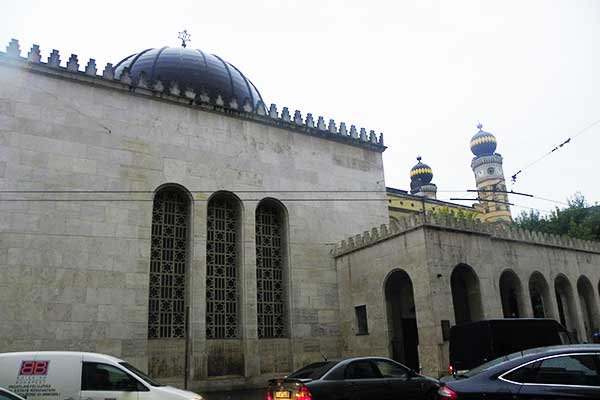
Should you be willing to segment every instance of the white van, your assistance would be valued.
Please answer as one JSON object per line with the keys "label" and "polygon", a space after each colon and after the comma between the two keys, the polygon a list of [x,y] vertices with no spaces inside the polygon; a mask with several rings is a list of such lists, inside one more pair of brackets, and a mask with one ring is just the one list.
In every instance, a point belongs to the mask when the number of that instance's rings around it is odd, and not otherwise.
{"label": "white van", "polygon": [[0,354],[0,386],[5,388],[30,400],[202,400],[201,396],[195,393],[161,385],[145,374],[122,360],[108,355],[79,352],[21,352]]}

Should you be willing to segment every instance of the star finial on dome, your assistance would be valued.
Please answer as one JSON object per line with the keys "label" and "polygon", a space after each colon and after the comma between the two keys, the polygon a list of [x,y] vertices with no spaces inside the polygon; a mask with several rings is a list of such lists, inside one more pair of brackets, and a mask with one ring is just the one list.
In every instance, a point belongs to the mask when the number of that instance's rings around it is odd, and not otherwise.
{"label": "star finial on dome", "polygon": [[479,122],[478,121],[477,128],[480,130],[482,130],[483,125]]}
{"label": "star finial on dome", "polygon": [[184,30],[178,33],[178,37],[182,42],[182,47],[185,48],[186,48],[187,44],[191,39],[190,40],[191,35],[188,33],[186,29],[184,29]]}

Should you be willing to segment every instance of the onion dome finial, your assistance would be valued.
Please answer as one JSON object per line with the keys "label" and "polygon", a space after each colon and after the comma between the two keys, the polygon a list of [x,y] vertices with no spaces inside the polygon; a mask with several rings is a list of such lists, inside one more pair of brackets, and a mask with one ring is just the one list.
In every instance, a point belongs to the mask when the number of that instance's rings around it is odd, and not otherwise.
{"label": "onion dome finial", "polygon": [[417,158],[417,164],[412,168],[410,172],[411,184],[411,189],[417,189],[424,185],[429,184],[433,177],[433,173],[431,167],[421,161],[423,157],[419,156]]}
{"label": "onion dome finial", "polygon": [[482,131],[482,124],[478,123],[477,127],[478,131],[471,139],[470,144],[470,148],[474,155],[478,157],[483,156],[493,155],[496,149],[497,143],[495,136],[488,132]]}

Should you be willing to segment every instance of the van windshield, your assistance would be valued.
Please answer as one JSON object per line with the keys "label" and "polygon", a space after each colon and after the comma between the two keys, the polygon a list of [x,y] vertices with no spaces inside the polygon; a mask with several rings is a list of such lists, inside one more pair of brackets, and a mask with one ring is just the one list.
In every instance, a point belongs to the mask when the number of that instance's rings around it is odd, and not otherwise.
{"label": "van windshield", "polygon": [[166,386],[159,383],[152,378],[150,377],[146,374],[133,366],[125,362],[120,362],[119,364],[139,377],[152,386],[157,387],[164,386]]}

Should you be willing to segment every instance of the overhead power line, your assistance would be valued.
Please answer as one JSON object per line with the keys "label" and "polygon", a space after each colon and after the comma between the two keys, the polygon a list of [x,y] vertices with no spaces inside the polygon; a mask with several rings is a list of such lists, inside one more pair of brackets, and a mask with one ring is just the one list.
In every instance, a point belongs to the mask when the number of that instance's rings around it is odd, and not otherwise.
{"label": "overhead power line", "polygon": [[539,162],[548,156],[561,148],[567,144],[568,144],[577,137],[581,135],[586,132],[594,126],[600,123],[600,119],[588,125],[584,128],[571,137],[568,138],[548,152],[524,167],[511,176],[511,180],[513,184],[516,183],[517,176],[525,170],[530,167]]}

